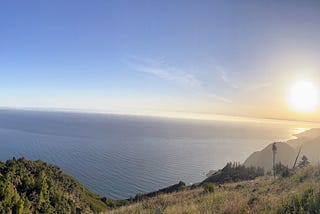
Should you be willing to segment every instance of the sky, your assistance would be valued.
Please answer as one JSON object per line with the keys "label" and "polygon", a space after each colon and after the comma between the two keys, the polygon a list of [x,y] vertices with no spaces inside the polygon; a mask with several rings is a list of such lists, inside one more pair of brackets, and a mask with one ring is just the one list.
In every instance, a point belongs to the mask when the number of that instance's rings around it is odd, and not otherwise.
{"label": "sky", "polygon": [[1,0],[0,8],[0,106],[14,108],[66,109],[73,110],[130,114],[194,117],[198,115],[205,117],[218,114],[227,115],[300,120],[320,120],[320,110],[310,113],[294,112],[288,105],[287,98],[288,90],[293,83],[300,80],[311,81],[320,88],[320,1],[240,1],[136,0],[13,0]]}

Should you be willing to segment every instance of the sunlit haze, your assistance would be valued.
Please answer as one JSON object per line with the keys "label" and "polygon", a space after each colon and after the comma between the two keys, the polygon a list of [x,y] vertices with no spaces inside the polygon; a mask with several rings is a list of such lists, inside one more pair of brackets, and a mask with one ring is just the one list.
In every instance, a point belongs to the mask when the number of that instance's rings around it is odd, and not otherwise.
{"label": "sunlit haze", "polygon": [[305,81],[294,83],[290,91],[289,98],[288,97],[289,101],[291,107],[295,110],[299,112],[311,112],[315,111],[318,106],[318,90],[311,82]]}

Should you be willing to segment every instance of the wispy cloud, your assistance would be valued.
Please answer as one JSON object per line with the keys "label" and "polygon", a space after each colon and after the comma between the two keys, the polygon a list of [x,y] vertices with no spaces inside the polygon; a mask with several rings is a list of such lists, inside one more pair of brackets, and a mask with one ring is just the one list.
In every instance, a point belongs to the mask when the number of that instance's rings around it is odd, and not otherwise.
{"label": "wispy cloud", "polygon": [[239,82],[236,81],[230,78],[226,70],[223,68],[219,66],[215,65],[214,68],[224,83],[225,83],[230,87],[236,89],[240,88],[239,87]]}
{"label": "wispy cloud", "polygon": [[208,98],[212,98],[222,101],[226,103],[232,103],[232,100],[229,99],[213,93],[208,93],[207,91],[206,95]]}
{"label": "wispy cloud", "polygon": [[272,82],[249,82],[251,83],[240,81],[242,80],[237,80],[234,78],[230,77],[229,72],[225,71],[227,70],[222,68],[223,67],[215,66],[215,69],[223,82],[230,87],[241,91],[249,91],[258,90],[269,87],[272,85]]}
{"label": "wispy cloud", "polygon": [[272,82],[263,82],[259,83],[255,83],[248,86],[243,90],[248,91],[258,90],[270,87],[272,84]]}
{"label": "wispy cloud", "polygon": [[157,77],[166,81],[174,82],[182,85],[194,87],[201,87],[202,84],[200,80],[199,80],[192,74],[183,71],[173,67],[166,66],[164,58],[160,58],[156,60],[154,59],[148,59],[140,57],[134,57],[135,61],[133,64],[133,62],[129,62],[125,63],[127,64],[133,69],[137,71],[146,73],[151,74]]}
{"label": "wispy cloud", "polygon": [[179,71],[175,70],[177,69],[163,68],[159,68],[146,66],[142,65],[138,65],[137,67],[136,65],[136,70],[147,73],[152,74],[158,77],[167,81],[170,81],[189,86],[196,87],[200,87],[202,82],[197,79],[191,74],[185,72]]}
{"label": "wispy cloud", "polygon": [[153,59],[140,57],[136,56],[130,56],[131,60],[124,62],[132,69],[136,71],[141,72],[155,76],[162,80],[172,82],[181,85],[193,88],[209,99],[213,99],[228,103],[232,103],[231,100],[220,95],[216,94],[211,90],[207,90],[203,85],[202,81],[197,78],[192,74],[181,70],[171,66],[168,66],[166,62],[164,56],[157,59]]}

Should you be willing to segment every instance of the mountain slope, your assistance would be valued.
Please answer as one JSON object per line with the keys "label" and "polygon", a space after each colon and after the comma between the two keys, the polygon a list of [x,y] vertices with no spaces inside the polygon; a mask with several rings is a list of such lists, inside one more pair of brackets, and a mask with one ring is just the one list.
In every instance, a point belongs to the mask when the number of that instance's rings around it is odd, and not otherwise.
{"label": "mountain slope", "polygon": [[[244,165],[248,167],[253,166],[257,167],[261,167],[265,169],[265,172],[271,171],[273,162],[272,157],[272,144],[270,144],[262,150],[261,151],[255,152],[252,154],[245,160]],[[277,148],[276,159],[276,163],[280,162],[284,165],[287,165],[288,167],[292,167],[294,163],[295,159],[297,155],[297,151],[288,144],[286,143],[278,142],[280,143],[276,143]]]}
{"label": "mountain slope", "polygon": [[107,205],[103,202],[101,197],[91,192],[78,182],[72,177],[62,172],[58,167],[47,164],[41,161],[32,161],[22,158],[17,160],[15,159],[9,160],[5,162],[0,162],[0,213],[96,213],[107,210]]}
{"label": "mountain slope", "polygon": [[311,129],[309,130],[296,135],[297,139],[289,140],[287,143],[296,147],[297,149],[301,147],[301,151],[302,155],[306,155],[311,162],[315,164],[319,163],[320,159],[320,129]]}
{"label": "mountain slope", "polygon": [[[306,155],[312,164],[318,164],[320,161],[320,131],[319,127],[314,129],[311,129],[301,133],[295,135],[296,139],[290,140],[285,143],[282,142],[276,143],[277,147],[276,160],[277,163],[280,162],[285,165],[292,167],[299,150],[301,147],[301,152],[298,162],[302,156]],[[272,168],[272,144],[270,144],[262,150],[253,153],[245,160],[244,165],[248,167],[251,166],[259,167],[263,167],[266,171],[270,171]]]}

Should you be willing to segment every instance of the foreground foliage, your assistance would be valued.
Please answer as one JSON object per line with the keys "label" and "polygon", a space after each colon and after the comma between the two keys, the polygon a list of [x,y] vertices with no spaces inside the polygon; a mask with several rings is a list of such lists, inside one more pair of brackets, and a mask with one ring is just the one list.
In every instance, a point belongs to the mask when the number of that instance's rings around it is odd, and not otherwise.
{"label": "foreground foliage", "polygon": [[0,162],[0,213],[97,213],[102,211],[106,211],[107,207],[102,198],[86,189],[84,186],[79,183],[72,177],[62,172],[58,167],[47,164],[41,161],[32,161],[22,158],[17,160],[14,158],[5,162]]}
{"label": "foreground foliage", "polygon": [[272,176],[264,177],[258,177],[253,180],[236,182],[221,184],[209,183],[193,189],[188,189],[173,193],[167,194],[161,194],[153,198],[148,199],[126,206],[115,209],[109,212],[114,214],[129,213],[166,213],[170,214],[195,213],[201,214],[218,213],[273,213],[277,214],[284,213],[320,213],[320,166],[308,166],[303,168],[299,168],[294,171],[290,172],[289,176],[279,176],[274,180]]}

